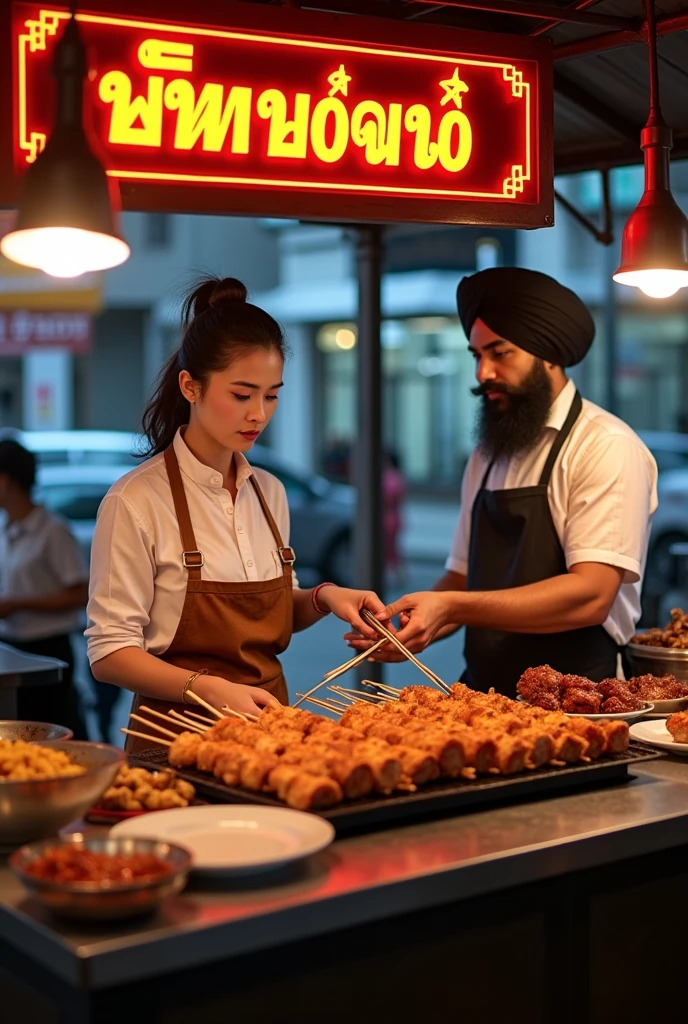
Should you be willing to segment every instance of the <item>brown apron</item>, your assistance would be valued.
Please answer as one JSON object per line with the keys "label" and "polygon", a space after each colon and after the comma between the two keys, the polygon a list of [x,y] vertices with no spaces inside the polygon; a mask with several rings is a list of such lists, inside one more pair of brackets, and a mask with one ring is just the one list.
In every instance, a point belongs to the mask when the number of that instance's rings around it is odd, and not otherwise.
{"label": "brown apron", "polygon": [[[175,453],[171,445],[163,452],[183,547],[182,560],[188,571],[187,587],[181,618],[171,645],[160,659],[191,672],[206,669],[208,673],[238,683],[263,687],[284,704],[288,703],[287,687],[277,655],[285,650],[291,639],[293,628],[292,567],[294,556],[292,549],[284,546],[279,531],[255,476],[249,477],[276,542],[283,569],[282,575],[274,579],[242,582],[209,581],[201,579],[203,556],[197,547],[181,474]],[[171,708],[194,710],[185,704],[151,699],[136,694],[131,710],[135,712],[141,703],[164,713]],[[128,735],[125,749],[130,753],[152,746],[148,742]],[[132,723],[132,728],[143,731],[141,723]],[[196,708],[202,714],[207,714],[201,706]]]}

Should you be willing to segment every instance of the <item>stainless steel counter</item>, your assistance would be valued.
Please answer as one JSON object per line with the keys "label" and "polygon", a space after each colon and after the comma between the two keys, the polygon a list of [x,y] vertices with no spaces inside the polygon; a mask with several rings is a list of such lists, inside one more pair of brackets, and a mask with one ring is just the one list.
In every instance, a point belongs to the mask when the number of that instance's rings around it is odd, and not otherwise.
{"label": "stainless steel counter", "polygon": [[664,759],[646,764],[630,784],[494,809],[341,840],[294,871],[240,883],[192,883],[186,891],[168,902],[156,916],[129,924],[85,927],[57,921],[30,900],[3,862],[0,868],[0,938],[77,989],[95,990],[205,964],[417,910],[434,907],[629,858],[664,851],[688,843],[688,761]]}

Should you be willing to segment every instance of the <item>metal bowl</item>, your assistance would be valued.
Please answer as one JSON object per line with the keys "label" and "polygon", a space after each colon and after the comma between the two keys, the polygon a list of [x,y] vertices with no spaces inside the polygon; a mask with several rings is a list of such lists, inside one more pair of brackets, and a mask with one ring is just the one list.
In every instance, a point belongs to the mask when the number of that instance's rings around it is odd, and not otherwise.
{"label": "metal bowl", "polygon": [[[181,891],[185,886],[192,861],[191,855],[183,847],[151,839],[94,837],[76,833],[69,836],[43,840],[23,847],[15,851],[9,859],[10,867],[32,895],[46,907],[63,916],[82,919],[114,919],[127,917],[151,911],[167,897]],[[124,884],[91,882],[63,883],[37,878],[26,871],[29,864],[48,850],[73,845],[83,845],[90,851],[112,855],[140,853],[153,854],[171,867],[169,873],[153,880]]]}
{"label": "metal bowl", "polygon": [[123,750],[110,745],[80,741],[49,740],[40,745],[65,752],[73,762],[87,768],[83,774],[43,780],[0,781],[0,850],[6,851],[22,844],[55,834],[63,827],[79,818],[96,803],[112,782],[126,758]]}
{"label": "metal bowl", "polygon": [[71,740],[74,733],[69,728],[55,724],[41,722],[10,720],[0,720],[0,740],[20,740],[39,743],[46,740]]}
{"label": "metal bowl", "polygon": [[649,674],[657,676],[672,675],[679,680],[688,683],[688,650],[681,650],[631,643],[627,645],[626,650],[634,675],[640,675]]}

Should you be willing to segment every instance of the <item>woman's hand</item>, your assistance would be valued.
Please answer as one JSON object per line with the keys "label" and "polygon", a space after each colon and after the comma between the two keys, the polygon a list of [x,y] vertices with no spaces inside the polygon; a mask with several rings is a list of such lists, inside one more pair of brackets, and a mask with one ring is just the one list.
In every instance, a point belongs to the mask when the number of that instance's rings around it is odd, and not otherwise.
{"label": "woman's hand", "polygon": [[[222,678],[208,675],[197,678],[193,685],[193,690],[206,701],[219,710],[225,705],[241,714],[260,715],[263,707],[272,704],[279,704],[278,700],[270,693],[258,686],[254,686],[234,683]],[[189,698],[189,703],[193,702],[193,698]]]}
{"label": "woman's hand", "polygon": [[[387,607],[379,618],[391,628],[386,620],[399,615],[400,628],[396,633],[398,639],[412,653],[417,653],[425,649],[432,641],[440,629],[450,621],[447,593],[431,591],[403,596]],[[371,660],[386,662],[399,662],[407,659],[391,644],[387,644],[371,655]],[[345,636],[349,646],[359,651],[364,651],[372,646],[368,638],[364,638],[354,632]]]}
{"label": "woman's hand", "polygon": [[363,608],[367,608],[374,614],[382,619],[382,615],[385,611],[385,605],[373,591],[358,590],[329,585],[318,592],[317,599],[318,605],[325,611],[330,611],[344,621],[349,623],[353,629],[365,637],[374,640],[379,639],[379,634],[361,618],[360,613]]}

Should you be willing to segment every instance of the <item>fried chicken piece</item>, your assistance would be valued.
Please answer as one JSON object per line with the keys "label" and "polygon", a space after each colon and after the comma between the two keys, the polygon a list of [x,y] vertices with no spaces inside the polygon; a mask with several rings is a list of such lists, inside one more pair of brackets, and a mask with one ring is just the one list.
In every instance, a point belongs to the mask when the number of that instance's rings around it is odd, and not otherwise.
{"label": "fried chicken piece", "polygon": [[168,751],[168,760],[171,765],[175,767],[186,767],[195,766],[199,749],[204,739],[200,734],[192,732],[182,732],[171,744]]}
{"label": "fried chicken piece", "polygon": [[668,717],[666,724],[668,730],[671,734],[674,742],[681,743],[688,743],[688,712],[678,712]]}
{"label": "fried chicken piece", "polygon": [[226,741],[203,740],[199,746],[196,761],[197,768],[201,771],[213,773],[217,759],[226,747]]}
{"label": "fried chicken piece", "polygon": [[535,668],[529,668],[522,674],[517,685],[517,692],[527,701],[532,704],[536,703],[534,698],[538,693],[549,692],[558,696],[562,675],[548,665]]}
{"label": "fried chicken piece", "polygon": [[572,687],[565,691],[561,704],[561,707],[564,712],[571,714],[598,714],[602,703],[602,696],[592,685],[592,689],[584,689],[576,687]]}
{"label": "fried chicken piece", "polygon": [[574,733],[583,738],[587,743],[587,748],[585,752],[585,756],[595,759],[602,755],[606,746],[606,738],[604,730],[597,723],[591,722],[583,718],[573,718],[569,719],[568,726],[569,731]]}
{"label": "fried chicken piece", "polygon": [[688,686],[680,681],[672,675],[659,677],[648,674],[631,678],[626,684],[631,692],[644,701],[665,700],[680,699],[688,696]]}
{"label": "fried chicken piece", "polygon": [[343,793],[337,782],[329,778],[310,774],[298,766],[280,763],[269,775],[268,784],[278,797],[292,807],[301,810],[322,810],[335,805],[343,800]]}
{"label": "fried chicken piece", "polygon": [[628,723],[621,720],[615,720],[605,721],[603,720],[597,723],[604,733],[606,741],[604,753],[621,753],[627,750],[630,740],[630,735]]}
{"label": "fried chicken piece", "polygon": [[325,810],[341,802],[343,798],[342,790],[336,781],[327,777],[315,776],[300,771],[293,779],[286,789],[285,800],[288,806],[298,810],[308,811]]}

